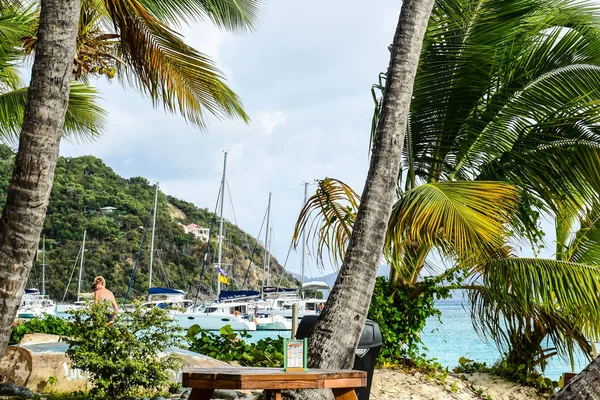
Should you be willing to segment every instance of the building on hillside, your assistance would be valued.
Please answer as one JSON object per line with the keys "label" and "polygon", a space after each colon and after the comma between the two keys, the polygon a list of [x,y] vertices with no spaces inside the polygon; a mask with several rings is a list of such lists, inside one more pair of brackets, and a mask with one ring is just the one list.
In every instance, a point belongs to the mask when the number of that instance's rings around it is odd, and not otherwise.
{"label": "building on hillside", "polygon": [[115,211],[117,211],[117,207],[107,206],[99,209],[100,214],[106,214],[111,213]]}
{"label": "building on hillside", "polygon": [[182,224],[183,228],[185,233],[189,233],[194,235],[197,238],[203,241],[203,242],[207,242],[209,238],[209,229],[200,226],[192,223],[192,224],[186,226]]}

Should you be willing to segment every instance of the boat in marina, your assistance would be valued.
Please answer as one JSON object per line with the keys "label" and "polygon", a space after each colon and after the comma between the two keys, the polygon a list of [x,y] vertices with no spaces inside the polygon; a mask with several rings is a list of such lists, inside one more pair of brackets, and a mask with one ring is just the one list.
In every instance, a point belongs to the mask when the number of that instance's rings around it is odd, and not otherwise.
{"label": "boat in marina", "polygon": [[55,304],[47,295],[43,294],[37,289],[33,288],[29,289],[26,289],[21,301],[17,314],[17,318],[39,318],[48,315],[55,316]]}
{"label": "boat in marina", "polygon": [[41,272],[41,291],[35,288],[26,289],[21,301],[17,314],[17,318],[38,318],[47,315],[55,315],[55,304],[45,293],[45,236],[42,240],[42,249],[37,252],[42,255]]}

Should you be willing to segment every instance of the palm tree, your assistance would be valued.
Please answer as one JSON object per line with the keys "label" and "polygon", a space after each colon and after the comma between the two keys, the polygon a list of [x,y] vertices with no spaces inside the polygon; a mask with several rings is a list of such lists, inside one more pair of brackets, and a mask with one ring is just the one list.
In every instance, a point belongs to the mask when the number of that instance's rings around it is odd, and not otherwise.
{"label": "palm tree", "polygon": [[[22,123],[27,96],[27,88],[23,87],[16,68],[23,60],[23,53],[21,49],[21,38],[31,34],[32,28],[37,18],[37,13],[32,7],[26,8],[13,6],[1,10],[0,19],[0,140],[9,143],[17,143]],[[74,140],[90,140],[100,135],[104,126],[106,113],[97,103],[97,93],[94,88],[82,83],[77,83],[72,85],[69,98],[69,103],[65,120],[64,137]]]}
{"label": "palm tree", "polygon": [[[558,263],[545,264],[547,268],[520,268],[518,262],[504,262],[505,268],[498,268],[500,258],[511,254],[504,248],[510,234],[525,237],[535,245],[540,244],[543,234],[538,226],[541,213],[575,215],[596,201],[600,187],[600,145],[599,126],[600,108],[600,21],[597,8],[591,3],[567,0],[491,0],[441,0],[436,2],[425,38],[406,133],[402,167],[396,187],[398,197],[387,225],[385,255],[392,268],[391,283],[406,290],[416,285],[428,265],[427,258],[433,251],[485,278],[489,286],[520,282],[519,293],[537,301],[558,320],[560,313],[548,303],[550,294],[570,294],[555,297],[561,313],[585,309],[589,323],[600,317],[600,304],[593,297],[596,291],[572,290],[572,283],[585,279],[593,290],[599,290],[596,268],[578,268],[576,273]],[[325,180],[301,214],[296,232],[305,227],[318,236],[318,254],[331,249],[338,258],[344,255],[359,199],[342,183]],[[375,125],[382,112],[378,106],[375,113]],[[502,290],[487,292],[502,297]],[[384,97],[388,89],[380,84]]]}
{"label": "palm tree", "polygon": [[[382,104],[382,115],[378,122],[370,166],[361,202],[354,224],[354,228],[339,275],[329,296],[326,305],[315,326],[308,349],[308,363],[311,368],[350,368],[366,318],[375,283],[377,267],[384,243],[386,226],[394,199],[393,189],[398,173],[412,91],[423,40],[434,0],[404,0],[392,45],[385,93]],[[328,396],[320,391],[304,392],[295,394],[302,398],[321,398]]]}
{"label": "palm tree", "polygon": [[[248,118],[237,95],[225,84],[221,73],[210,58],[185,43],[179,34],[168,25],[207,19],[224,29],[235,31],[244,31],[254,29],[265,0],[211,0],[207,1],[183,0],[172,2],[157,0],[82,0],[77,41],[77,51],[73,66],[74,79],[87,82],[90,78],[104,75],[111,80],[116,76],[123,85],[139,90],[150,97],[154,105],[162,105],[167,111],[180,113],[186,120],[203,129],[206,123],[206,110],[217,117],[240,118],[247,123]],[[27,53],[35,52],[38,37],[34,34],[24,37],[24,46]]]}
{"label": "palm tree", "polygon": [[[67,106],[71,78],[74,76],[85,81],[90,73],[118,74],[119,79],[149,96],[155,105],[162,105],[166,110],[179,112],[189,121],[200,127],[205,127],[204,109],[220,117],[237,117],[248,120],[237,97],[224,83],[219,71],[207,57],[184,43],[176,32],[166,24],[178,21],[189,21],[207,18],[224,29],[250,30],[261,12],[262,0],[177,0],[168,2],[159,0],[82,0],[42,0],[40,10],[39,25],[35,33],[24,44],[35,53],[30,84],[13,176],[0,222],[0,331],[0,354],[3,354],[32,263],[47,208]],[[12,1],[0,1],[0,10]],[[88,27],[88,31],[81,31],[79,27]],[[88,61],[92,64],[88,71],[86,65]]]}

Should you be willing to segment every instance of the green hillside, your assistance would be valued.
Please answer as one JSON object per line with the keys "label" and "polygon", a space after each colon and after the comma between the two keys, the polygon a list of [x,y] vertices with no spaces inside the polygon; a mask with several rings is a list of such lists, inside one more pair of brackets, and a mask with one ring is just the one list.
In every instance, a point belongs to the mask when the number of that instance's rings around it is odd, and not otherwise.
{"label": "green hillside", "polygon": [[[85,229],[87,234],[82,291],[89,291],[94,276],[102,275],[106,278],[108,287],[120,298],[125,294],[135,260],[139,252],[142,239],[153,206],[155,189],[144,177],[123,179],[96,157],[84,156],[75,158],[60,158],[57,165],[53,190],[42,235],[46,237],[46,291],[53,300],[62,300],[69,277],[73,274],[66,300],[73,300],[76,294],[79,261],[75,267]],[[216,219],[213,213],[187,202],[159,192],[154,261],[153,286],[164,286],[182,289],[194,296],[207,244],[187,233],[179,223],[186,225],[193,223],[208,228]],[[262,282],[263,248],[254,238],[227,221],[224,227],[223,263],[232,264],[225,267],[230,281],[229,289],[259,289]],[[135,297],[144,296],[148,287],[148,274],[150,233],[148,229],[132,292]],[[0,145],[0,204],[4,204],[12,170],[13,151]],[[216,257],[216,238],[212,240],[204,277],[202,295],[210,299],[216,285],[216,274],[212,262]],[[40,288],[42,256],[39,252],[27,285]],[[272,283],[278,281],[283,269],[276,259],[271,258]],[[282,281],[283,286],[297,287],[298,282],[286,273]],[[115,207],[116,211],[105,213],[99,210],[104,207]],[[214,238],[219,227],[215,221]]]}

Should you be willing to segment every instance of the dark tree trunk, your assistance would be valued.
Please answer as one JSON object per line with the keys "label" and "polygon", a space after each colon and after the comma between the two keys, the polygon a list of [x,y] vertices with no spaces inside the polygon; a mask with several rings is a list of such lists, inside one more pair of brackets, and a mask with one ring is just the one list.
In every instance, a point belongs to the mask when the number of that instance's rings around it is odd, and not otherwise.
{"label": "dark tree trunk", "polygon": [[553,400],[600,400],[600,356],[592,361],[589,365],[572,379],[562,390],[552,397]]}
{"label": "dark tree trunk", "polygon": [[[310,340],[308,360],[310,368],[352,368],[354,355],[367,315],[374,287],[378,265],[382,256],[385,234],[394,199],[414,81],[424,37],[433,5],[435,0],[404,0],[393,42],[385,91],[369,169],[351,239],[338,277]],[[330,396],[326,391],[305,391],[294,393],[300,399],[315,399]]]}
{"label": "dark tree trunk", "polygon": [[59,145],[68,101],[80,10],[80,0],[42,0],[37,44],[23,125],[11,183],[0,222],[0,359],[4,352],[31,267],[46,213],[59,151]]}

